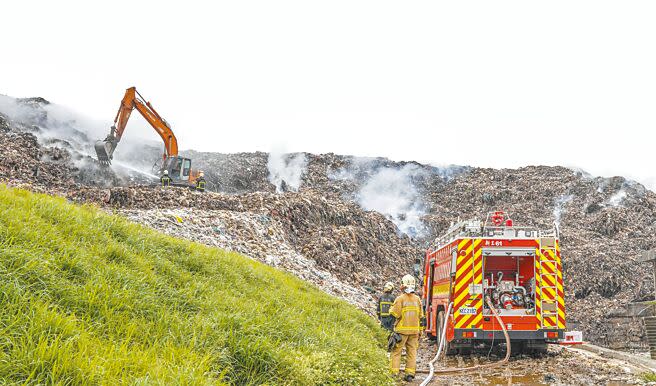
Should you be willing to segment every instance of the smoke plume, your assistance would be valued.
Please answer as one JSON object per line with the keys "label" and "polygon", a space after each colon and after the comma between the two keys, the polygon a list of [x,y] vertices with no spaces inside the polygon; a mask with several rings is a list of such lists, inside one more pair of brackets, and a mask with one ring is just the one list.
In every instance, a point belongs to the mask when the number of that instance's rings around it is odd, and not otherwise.
{"label": "smoke plume", "polygon": [[287,191],[298,191],[302,181],[302,177],[306,170],[308,161],[305,153],[289,154],[285,154],[281,152],[272,151],[269,155],[267,164],[268,172],[268,179],[276,188],[276,192],[281,193]]}
{"label": "smoke plume", "polygon": [[608,202],[610,206],[615,207],[619,206],[624,200],[627,196],[627,192],[623,189],[621,189],[618,191],[609,198]]}
{"label": "smoke plume", "polygon": [[574,195],[562,195],[556,199],[553,211],[554,220],[557,226],[560,227],[561,219],[562,219],[562,215],[566,212],[565,205],[573,199]]}
{"label": "smoke plume", "polygon": [[[42,98],[27,98],[21,99],[0,95],[0,112],[11,120],[11,125],[19,130],[34,134],[43,147],[55,146],[67,150],[71,155],[71,160],[75,167],[81,169],[81,173],[92,178],[94,173],[99,174],[98,178],[106,178],[106,172],[92,160],[97,157],[93,146],[96,140],[103,139],[109,132],[111,121],[105,122],[94,120],[73,111],[63,106],[51,103]],[[134,178],[141,180],[145,178],[149,180],[154,178],[150,172],[153,159],[159,159],[159,152],[150,151],[152,145],[146,141],[130,141],[128,136],[128,140],[121,141],[114,158],[113,172],[130,180]]]}
{"label": "smoke plume", "polygon": [[363,209],[376,211],[388,217],[398,227],[400,231],[412,237],[421,236],[426,230],[421,218],[425,214],[419,193],[412,180],[424,172],[418,166],[409,164],[399,168],[382,168],[372,175],[359,191],[357,200]]}

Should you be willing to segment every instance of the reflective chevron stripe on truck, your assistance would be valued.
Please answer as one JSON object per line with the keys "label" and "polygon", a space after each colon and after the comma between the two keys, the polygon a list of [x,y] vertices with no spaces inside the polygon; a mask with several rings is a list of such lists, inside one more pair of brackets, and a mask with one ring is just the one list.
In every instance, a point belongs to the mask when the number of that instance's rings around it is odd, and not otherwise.
{"label": "reflective chevron stripe on truck", "polygon": [[454,328],[482,328],[482,311],[483,305],[482,282],[483,276],[482,239],[478,238],[471,239],[461,239],[458,244],[456,263],[456,271],[454,281]]}
{"label": "reflective chevron stripe on truck", "polygon": [[535,261],[536,283],[536,329],[544,328],[547,329],[565,329],[565,311],[561,256],[560,255],[560,246],[558,240],[554,240],[536,239],[536,257]]}

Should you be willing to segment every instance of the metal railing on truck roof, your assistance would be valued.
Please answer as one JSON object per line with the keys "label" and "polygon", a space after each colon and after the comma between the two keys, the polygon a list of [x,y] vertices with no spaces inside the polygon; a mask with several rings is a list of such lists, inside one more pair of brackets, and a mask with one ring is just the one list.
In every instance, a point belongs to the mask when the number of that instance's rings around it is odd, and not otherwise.
{"label": "metal railing on truck roof", "polygon": [[559,234],[559,228],[555,222],[553,228],[546,230],[542,230],[532,226],[505,226],[485,225],[483,222],[475,220],[469,220],[467,221],[461,221],[453,225],[441,236],[434,240],[438,247],[460,238],[496,238],[529,239],[548,237],[558,238]]}

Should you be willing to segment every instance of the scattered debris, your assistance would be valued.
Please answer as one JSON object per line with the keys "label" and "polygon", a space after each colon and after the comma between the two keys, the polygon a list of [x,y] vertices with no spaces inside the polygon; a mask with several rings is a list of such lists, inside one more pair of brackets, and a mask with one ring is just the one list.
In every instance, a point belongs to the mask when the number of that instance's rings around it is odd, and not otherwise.
{"label": "scattered debris", "polygon": [[[620,361],[565,348],[550,344],[546,355],[538,357],[522,355],[511,357],[508,364],[500,368],[490,368],[464,373],[454,373],[435,376],[435,384],[461,385],[603,385],[612,384],[627,385],[644,383],[639,376],[644,370]],[[498,356],[503,356],[503,351],[490,353],[489,359],[480,355],[448,357],[440,361],[438,367],[464,367],[498,360]],[[420,346],[418,362],[418,368],[426,367],[435,351],[423,341]],[[412,385],[419,385],[425,375],[419,373],[417,379]]]}
{"label": "scattered debris", "polygon": [[372,314],[376,307],[374,300],[357,282],[350,284],[345,280],[341,280],[331,272],[318,266],[317,261],[308,258],[298,252],[295,246],[290,243],[290,238],[281,220],[264,214],[223,210],[199,210],[191,208],[169,210],[163,209],[133,210],[135,209],[120,210],[116,212],[131,220],[148,226],[173,236],[183,238],[232,251],[238,252],[269,265],[286,270],[305,280],[313,283],[327,293],[342,298]]}
{"label": "scattered debris", "polygon": [[[222,233],[221,237],[213,235],[209,241],[207,229],[192,228],[205,235],[182,235],[211,245],[219,245],[262,259],[275,253],[277,242],[284,240],[285,246],[311,260],[320,268],[326,270],[339,279],[349,284],[377,288],[392,278],[400,277],[410,270],[415,258],[422,254],[422,250],[408,237],[398,233],[394,224],[378,213],[364,211],[355,204],[314,190],[306,190],[301,193],[278,194],[259,192],[242,195],[228,195],[210,192],[203,194],[189,190],[157,187],[121,187],[109,189],[83,188],[68,191],[67,198],[77,202],[91,202],[116,209],[129,209],[130,218],[143,222],[136,214],[140,211],[161,210],[173,207],[191,209],[198,220],[184,222],[191,224],[214,224]],[[280,235],[279,239],[271,239],[269,233]],[[146,223],[158,229],[157,222]],[[180,217],[191,219],[189,215]]]}

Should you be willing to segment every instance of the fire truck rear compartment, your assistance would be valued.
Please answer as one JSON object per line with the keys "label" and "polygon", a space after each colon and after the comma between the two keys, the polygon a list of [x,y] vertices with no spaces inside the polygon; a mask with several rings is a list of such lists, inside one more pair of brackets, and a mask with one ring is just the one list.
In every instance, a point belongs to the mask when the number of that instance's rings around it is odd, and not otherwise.
{"label": "fire truck rear compartment", "polygon": [[[497,251],[493,249],[483,252],[483,292],[487,298],[488,295],[501,316],[514,316],[535,315],[535,253],[530,251],[519,251],[505,250]],[[491,312],[488,306],[484,303],[483,314],[490,316]]]}

